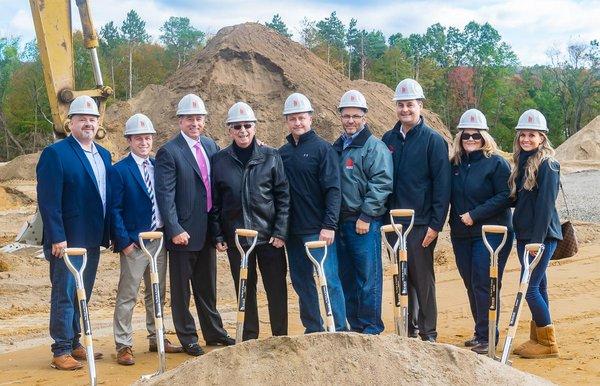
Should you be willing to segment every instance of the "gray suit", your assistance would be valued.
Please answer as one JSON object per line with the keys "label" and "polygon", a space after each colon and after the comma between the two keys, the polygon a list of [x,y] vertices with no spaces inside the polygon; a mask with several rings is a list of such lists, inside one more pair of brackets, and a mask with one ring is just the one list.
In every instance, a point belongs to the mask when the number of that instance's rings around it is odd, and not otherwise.
{"label": "gray suit", "polygon": [[[169,264],[172,314],[176,331],[181,344],[185,346],[198,341],[195,322],[189,310],[190,292],[190,281],[192,288],[200,325],[205,341],[218,341],[227,335],[216,307],[216,255],[214,247],[208,242],[207,229],[206,191],[196,159],[182,134],[178,134],[159,149],[156,156],[155,177],[157,203],[163,219],[166,236],[166,247],[170,254]],[[212,139],[202,136],[200,141],[203,148],[209,158],[220,149]],[[185,231],[191,236],[187,245],[174,245],[171,239]]]}

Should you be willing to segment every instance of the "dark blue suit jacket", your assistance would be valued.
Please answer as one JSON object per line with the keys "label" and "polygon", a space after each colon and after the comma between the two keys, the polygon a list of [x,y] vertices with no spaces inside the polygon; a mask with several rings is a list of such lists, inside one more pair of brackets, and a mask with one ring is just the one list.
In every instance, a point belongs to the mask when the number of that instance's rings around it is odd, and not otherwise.
{"label": "dark blue suit jacket", "polygon": [[[114,165],[115,172],[111,181],[113,197],[111,216],[112,214],[111,235],[115,245],[114,252],[120,252],[132,243],[138,243],[138,236],[140,232],[149,231],[151,227],[152,213],[152,202],[142,175],[133,157],[130,153],[128,156]],[[150,158],[150,162],[154,165],[154,159]]]}
{"label": "dark blue suit jacket", "polygon": [[106,194],[107,206],[105,215],[97,183],[91,166],[79,143],[71,136],[67,137],[45,148],[41,155],[36,169],[37,179],[37,194],[39,209],[43,222],[43,243],[45,248],[50,248],[53,243],[67,241],[69,247],[78,247],[91,248],[101,246],[107,247],[109,242],[110,204],[111,199],[110,178],[112,172],[111,157],[109,152],[101,146],[96,144],[97,149],[103,160],[106,171]]}

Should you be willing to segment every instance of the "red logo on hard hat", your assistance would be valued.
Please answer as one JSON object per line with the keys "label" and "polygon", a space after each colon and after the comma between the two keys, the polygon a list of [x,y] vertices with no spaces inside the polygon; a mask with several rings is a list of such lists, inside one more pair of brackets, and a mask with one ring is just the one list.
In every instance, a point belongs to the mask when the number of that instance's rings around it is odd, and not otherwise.
{"label": "red logo on hard hat", "polygon": [[528,118],[528,123],[533,123],[533,118],[534,117],[530,116]]}
{"label": "red logo on hard hat", "polygon": [[197,108],[198,107],[197,103],[198,102],[194,100],[193,102],[192,100],[192,104],[193,108]]}
{"label": "red logo on hard hat", "polygon": [[346,162],[346,169],[353,169],[354,165],[354,163],[352,159],[353,158],[348,158]]}
{"label": "red logo on hard hat", "polygon": [[92,108],[91,102],[89,101],[86,102],[86,107],[88,108]]}
{"label": "red logo on hard hat", "polygon": [[404,85],[402,88],[401,86],[401,91],[402,93],[406,93],[407,91],[407,89]]}
{"label": "red logo on hard hat", "polygon": [[293,104],[295,108],[296,107],[298,106],[298,100],[293,100]]}
{"label": "red logo on hard hat", "polygon": [[240,108],[239,111],[240,115],[244,115],[245,114],[245,110],[242,108]]}
{"label": "red logo on hard hat", "polygon": [[475,122],[475,116],[471,116],[470,119],[471,122]]}
{"label": "red logo on hard hat", "polygon": [[140,127],[144,128],[145,126],[145,122],[144,121],[140,121]]}
{"label": "red logo on hard hat", "polygon": [[356,96],[353,95],[350,97],[351,101],[356,101]]}

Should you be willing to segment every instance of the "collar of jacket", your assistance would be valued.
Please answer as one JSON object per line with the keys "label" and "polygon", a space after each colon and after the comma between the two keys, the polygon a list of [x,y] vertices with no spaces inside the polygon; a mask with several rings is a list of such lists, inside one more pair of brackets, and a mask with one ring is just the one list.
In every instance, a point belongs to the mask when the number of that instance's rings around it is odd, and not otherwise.
{"label": "collar of jacket", "polygon": [[[249,160],[247,165],[252,164],[260,163],[265,159],[263,146],[260,146],[255,142],[252,154]],[[233,142],[225,149],[228,155],[241,164],[241,162],[238,158],[234,150],[234,146]],[[256,142],[256,137],[252,140]]]}
{"label": "collar of jacket", "polygon": [[524,166],[528,159],[530,157],[536,153],[538,152],[539,148],[536,148],[536,149],[528,151],[520,151],[518,163],[519,168],[524,168]]}
{"label": "collar of jacket", "polygon": [[[415,133],[425,125],[424,117],[421,114],[420,118],[419,123],[415,126],[409,130],[409,131],[406,135],[407,138]],[[401,129],[402,125],[400,121],[397,121],[397,122],[393,128],[393,132],[400,137],[403,138],[403,136],[401,132]]]}
{"label": "collar of jacket", "polygon": [[299,146],[301,143],[306,142],[316,137],[316,132],[311,128],[310,130],[300,136],[297,145],[291,133],[286,138],[288,142],[294,146]]}
{"label": "collar of jacket", "polygon": [[477,161],[483,158],[484,157],[483,152],[483,150],[477,150],[470,153],[466,153],[466,151],[461,157],[463,162],[467,162],[468,163]]}
{"label": "collar of jacket", "polygon": [[[366,142],[372,135],[369,129],[367,124],[365,124],[364,128],[359,132],[357,136],[353,139],[351,143],[347,148],[358,148],[363,147]],[[336,151],[341,152],[343,151],[344,135],[342,135],[334,142],[333,146]]]}

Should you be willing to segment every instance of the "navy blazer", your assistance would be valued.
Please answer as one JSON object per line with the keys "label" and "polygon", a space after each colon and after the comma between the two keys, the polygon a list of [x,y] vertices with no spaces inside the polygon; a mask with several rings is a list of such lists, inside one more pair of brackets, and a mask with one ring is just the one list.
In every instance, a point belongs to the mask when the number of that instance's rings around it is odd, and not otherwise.
{"label": "navy blazer", "polygon": [[39,209],[43,222],[43,243],[45,248],[51,248],[52,244],[66,241],[69,247],[77,247],[92,248],[100,246],[108,247],[109,239],[110,207],[111,198],[110,179],[113,172],[110,152],[96,143],[96,147],[103,160],[106,171],[106,216],[105,214],[96,180],[91,166],[81,146],[71,135],[67,137],[45,148],[41,155],[36,168],[37,182],[37,194]]}
{"label": "navy blazer", "polygon": [[[132,243],[138,244],[138,237],[140,232],[149,231],[151,227],[152,217],[152,202],[145,182],[137,164],[131,154],[114,165],[115,172],[111,181],[113,197],[111,215],[112,219],[111,226],[111,234],[114,245],[114,252],[120,252]],[[154,159],[150,158],[150,162],[154,165],[155,163]]]}
{"label": "navy blazer", "polygon": [[[207,239],[208,223],[208,218],[206,202],[207,194],[196,159],[182,134],[178,133],[175,137],[163,145],[158,151],[156,156],[155,179],[157,203],[164,223],[166,248],[170,251],[201,251]],[[200,136],[200,142],[209,159],[220,150],[218,146],[212,139],[205,136]],[[190,237],[187,245],[176,245],[172,243],[172,238],[186,231]]]}

